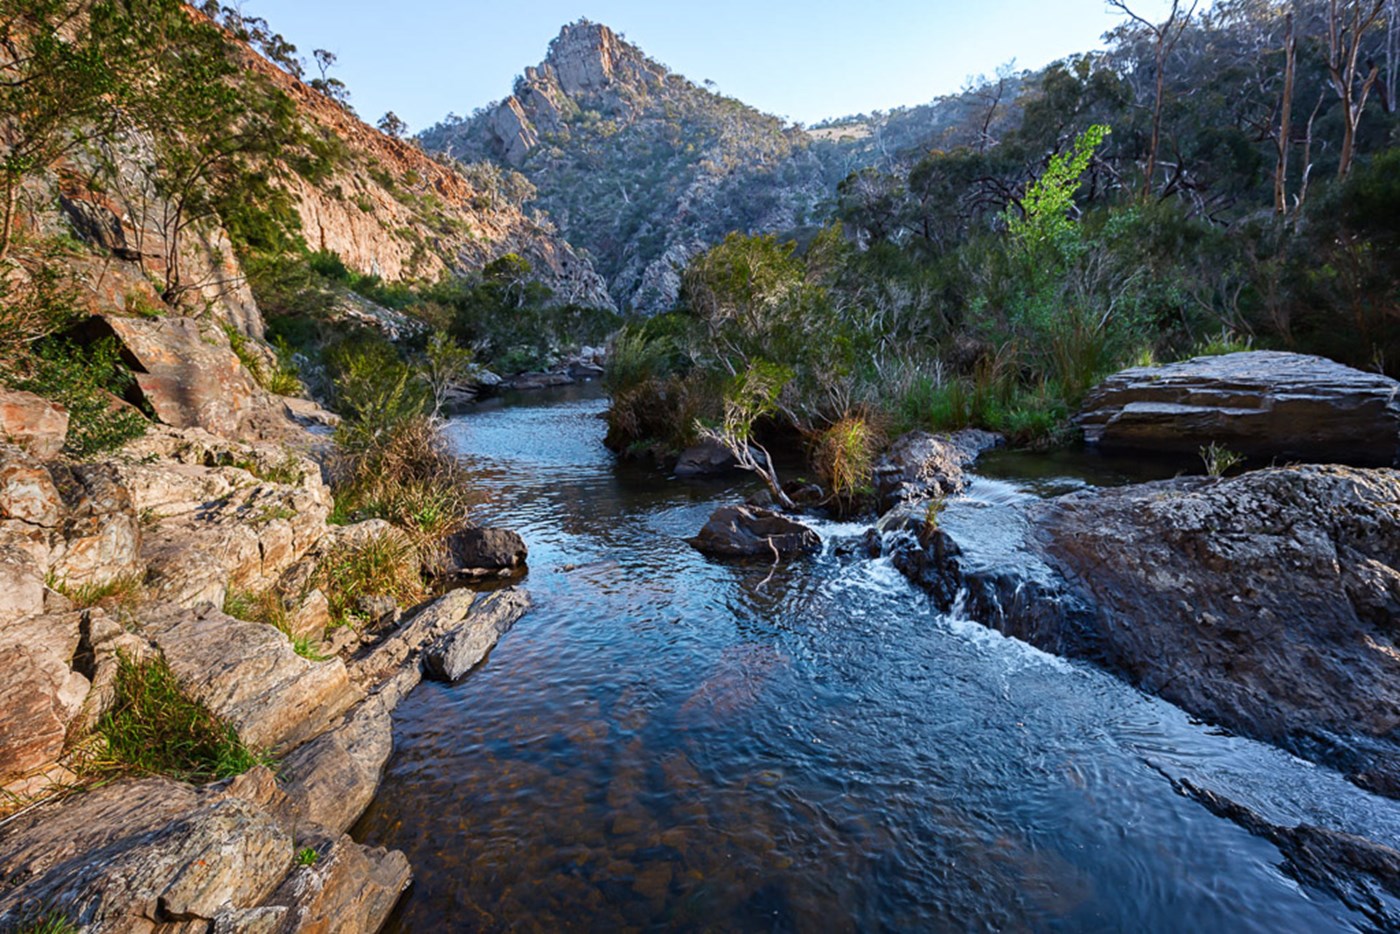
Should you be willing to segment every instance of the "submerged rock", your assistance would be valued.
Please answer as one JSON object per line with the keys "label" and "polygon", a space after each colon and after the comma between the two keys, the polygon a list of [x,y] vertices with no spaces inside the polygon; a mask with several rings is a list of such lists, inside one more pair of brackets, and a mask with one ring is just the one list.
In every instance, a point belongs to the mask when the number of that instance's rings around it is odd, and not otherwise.
{"label": "submerged rock", "polygon": [[1320,357],[1280,352],[1253,351],[1198,358],[1159,367],[1130,368],[1111,377],[1089,393],[1078,419],[1088,443],[1107,449],[1195,454],[1201,446],[1216,443],[1254,458],[1380,466],[1400,465],[1400,383],[1381,374],[1359,371]]}
{"label": "submerged rock", "polygon": [[948,507],[928,534],[898,536],[890,543],[896,565],[927,588],[944,610],[959,605],[974,619],[1052,652],[1093,660],[1198,716],[1347,771],[1359,784],[1400,796],[1400,648],[1396,644],[1400,607],[1400,472],[1339,467],[1301,467],[1259,471],[1229,480],[1188,479],[1077,493],[1051,500],[987,507],[964,501]]}
{"label": "submerged rock", "polygon": [[880,511],[890,510],[899,502],[953,495],[965,489],[970,480],[967,471],[982,453],[1003,443],[1004,439],[999,434],[975,429],[966,429],[947,435],[935,435],[919,430],[899,437],[875,464],[873,479]]}
{"label": "submerged rock", "polygon": [[784,556],[814,551],[820,548],[820,538],[814,530],[777,512],[753,506],[742,505],[720,507],[696,536],[687,541],[702,553],[723,557],[765,557]]}

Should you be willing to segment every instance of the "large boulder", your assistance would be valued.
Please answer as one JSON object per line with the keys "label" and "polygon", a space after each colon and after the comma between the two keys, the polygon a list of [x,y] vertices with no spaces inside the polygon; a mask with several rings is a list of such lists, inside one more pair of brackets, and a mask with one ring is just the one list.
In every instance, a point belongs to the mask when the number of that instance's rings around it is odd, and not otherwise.
{"label": "large boulder", "polygon": [[936,528],[923,535],[890,536],[895,565],[926,587],[944,610],[960,604],[973,618],[1052,652],[1089,659],[1200,717],[1343,769],[1366,786],[1400,796],[1400,493],[1400,471],[1310,466],[1261,470],[1231,480],[1184,479],[994,506],[959,500],[942,511]]}
{"label": "large boulder", "polygon": [[0,441],[8,441],[19,445],[43,460],[57,456],[65,443],[69,419],[68,411],[62,406],[31,393],[0,388]]}
{"label": "large boulder", "polygon": [[150,778],[111,784],[23,815],[0,831],[0,872],[8,882],[0,891],[0,929],[19,930],[36,907],[60,914],[83,931],[104,932],[150,931],[162,923],[203,921],[206,931],[220,916],[253,908],[268,898],[286,875],[293,859],[293,838],[274,817],[255,804],[228,792],[198,790],[166,779]]}
{"label": "large boulder", "polygon": [[513,627],[530,606],[529,596],[523,591],[510,588],[477,596],[465,617],[448,632],[426,648],[423,655],[426,675],[436,680],[450,682],[458,680],[482,660],[503,634]]}
{"label": "large boulder", "polygon": [[177,427],[200,427],[223,437],[237,437],[246,421],[261,404],[263,392],[231,348],[227,336],[219,329],[203,328],[195,318],[171,317],[153,319],[110,316],[102,319],[121,344],[134,369],[139,392],[162,422]]}
{"label": "large boulder", "polygon": [[102,585],[120,577],[137,574],[143,568],[140,561],[141,527],[131,498],[112,464],[70,464],[54,461],[44,464],[17,446],[0,444],[0,546],[25,554],[41,577],[51,577],[68,586]]}
{"label": "large boulder", "polygon": [[880,510],[889,510],[899,503],[953,495],[962,491],[970,481],[968,470],[983,452],[1004,443],[1001,435],[976,429],[966,429],[946,435],[935,435],[919,430],[899,437],[874,465],[873,480]]}
{"label": "large boulder", "polygon": [[1383,375],[1356,370],[1320,357],[1289,353],[1256,351],[1197,358],[1160,367],[1140,367],[1119,372],[1091,391],[1078,418],[1087,442],[1107,450],[1151,451],[1194,455],[1204,445],[1216,443],[1261,461],[1273,459],[1375,466],[1400,465],[1400,383]]}
{"label": "large boulder", "polygon": [[392,697],[376,694],[357,707],[337,726],[291,753],[279,765],[279,780],[300,818],[318,824],[338,833],[346,833],[364,812],[377,792],[384,768],[392,751]]}
{"label": "large boulder", "polygon": [[452,567],[455,573],[470,575],[477,573],[519,569],[524,567],[528,556],[528,548],[519,534],[508,529],[475,527],[463,530],[449,537],[446,544]]}
{"label": "large boulder", "polygon": [[765,557],[784,556],[814,551],[820,549],[820,538],[814,530],[777,512],[749,505],[719,507],[696,537],[688,540],[691,545],[703,553],[723,557]]}
{"label": "large boulder", "polygon": [[[41,912],[64,918],[80,930],[101,934],[156,931],[317,932],[371,934],[382,927],[411,878],[404,854],[361,846],[347,836],[307,821],[290,806],[269,769],[259,767],[234,780],[200,788],[162,778],[125,780],[47,804],[10,820],[0,831],[0,930],[21,930]],[[316,852],[315,860],[295,861],[295,854],[308,848]]]}

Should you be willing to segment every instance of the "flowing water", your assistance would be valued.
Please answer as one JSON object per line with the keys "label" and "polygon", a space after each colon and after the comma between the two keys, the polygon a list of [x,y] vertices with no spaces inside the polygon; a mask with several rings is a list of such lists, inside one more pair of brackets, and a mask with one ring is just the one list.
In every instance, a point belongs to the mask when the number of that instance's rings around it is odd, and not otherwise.
{"label": "flowing water", "polygon": [[[1242,802],[1281,824],[1309,821],[1400,844],[1393,803],[1361,792],[1335,774],[1258,743],[1222,734],[1086,665],[1066,662],[936,609],[891,566],[852,547],[864,526],[817,522],[824,552],[777,568],[710,561],[685,544],[716,506],[748,495],[746,482],[687,483],[616,462],[602,446],[604,401],[594,391],[566,390],[483,408],[453,422],[451,433],[488,499],[476,518],[518,529],[531,546],[528,587],[537,605],[478,668],[456,685],[423,684],[395,716],[395,749],[381,793],[354,833],[361,840],[406,851],[416,880],[389,926],[394,931],[531,929],[1233,931],[1360,930],[1365,920],[1328,895],[1299,885],[1281,871],[1278,850],[1176,793],[1169,777],[1184,777]],[[1051,461],[1026,470],[1003,458],[971,495],[1014,497],[1115,480],[1110,465],[1086,473]]]}

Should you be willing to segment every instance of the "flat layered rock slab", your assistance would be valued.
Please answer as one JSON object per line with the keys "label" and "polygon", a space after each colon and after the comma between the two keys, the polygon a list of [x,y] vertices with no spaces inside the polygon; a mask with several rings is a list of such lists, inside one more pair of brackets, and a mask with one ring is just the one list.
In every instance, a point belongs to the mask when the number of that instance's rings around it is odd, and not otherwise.
{"label": "flat layered rock slab", "polygon": [[1202,446],[1216,443],[1254,458],[1376,466],[1400,465],[1400,383],[1383,375],[1354,369],[1320,357],[1283,352],[1255,351],[1192,359],[1164,366],[1132,368],[1116,374],[1091,391],[1077,420],[1088,443],[1109,450],[1147,451],[1195,455]]}
{"label": "flat layered rock slab", "polygon": [[271,749],[290,748],[320,733],[360,699],[361,693],[350,684],[344,663],[338,658],[315,663],[297,655],[286,635],[268,625],[237,620],[207,606],[148,624],[145,633],[160,650],[184,688],[216,715],[233,725],[244,742],[254,747]]}

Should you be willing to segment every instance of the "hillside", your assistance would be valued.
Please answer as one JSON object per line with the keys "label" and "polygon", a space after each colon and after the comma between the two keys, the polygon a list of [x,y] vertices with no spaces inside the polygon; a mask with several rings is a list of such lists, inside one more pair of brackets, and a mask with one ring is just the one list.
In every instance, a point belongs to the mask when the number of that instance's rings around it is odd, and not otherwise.
{"label": "hillside", "polygon": [[304,238],[311,249],[335,252],[352,269],[394,281],[409,279],[434,280],[448,273],[479,269],[509,252],[529,259],[540,281],[554,290],[559,300],[605,308],[612,303],[590,263],[553,231],[547,219],[534,214],[494,185],[490,173],[478,173],[471,181],[457,167],[431,158],[414,144],[388,136],[249,49],[248,63],[266,75],[292,99],[302,120],[325,138],[334,139],[344,150],[328,177],[311,181],[294,175],[287,184],[295,198]]}
{"label": "hillside", "polygon": [[527,69],[509,97],[466,120],[439,124],[420,135],[425,149],[467,160],[489,159],[521,171],[538,189],[538,201],[569,241],[588,251],[619,305],[648,313],[667,308],[677,295],[680,269],[688,259],[730,231],[789,230],[812,222],[826,191],[821,163],[813,156],[806,133],[735,100],[707,91],[649,58],[605,26],[584,20],[563,28],[541,64]]}

